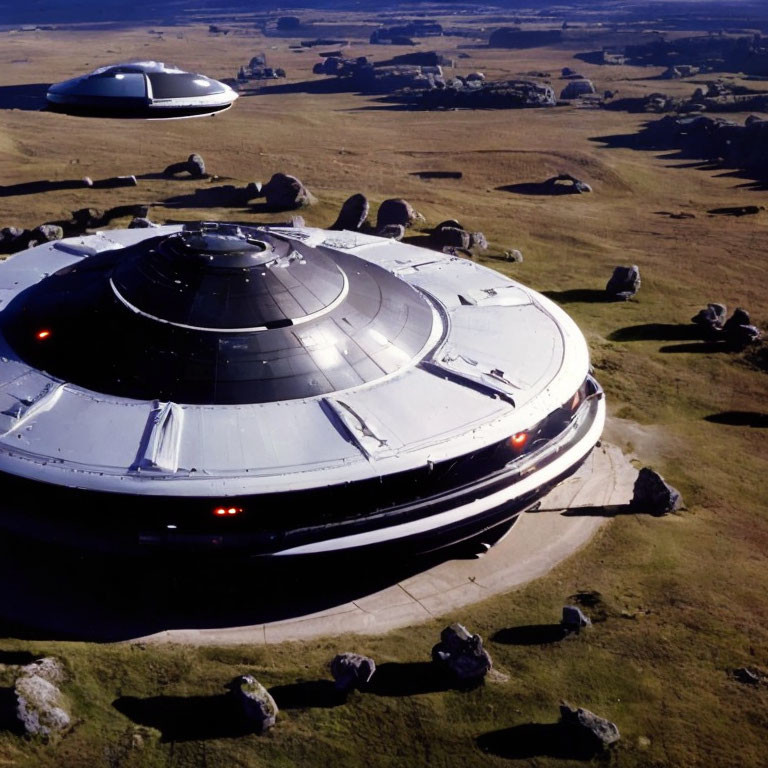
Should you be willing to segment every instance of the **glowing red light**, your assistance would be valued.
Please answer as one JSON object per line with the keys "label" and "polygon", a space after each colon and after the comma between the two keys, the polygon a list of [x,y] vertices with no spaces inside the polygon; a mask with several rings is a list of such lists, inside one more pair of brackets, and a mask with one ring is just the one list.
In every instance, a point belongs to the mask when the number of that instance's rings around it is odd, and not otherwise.
{"label": "glowing red light", "polygon": [[510,442],[514,447],[519,449],[523,447],[526,443],[529,435],[525,432],[520,432],[515,434],[509,438]]}
{"label": "glowing red light", "polygon": [[36,336],[38,340],[43,340],[51,336],[51,331],[46,329],[44,329],[37,332]]}
{"label": "glowing red light", "polygon": [[214,514],[217,516],[233,516],[238,514],[242,512],[242,508],[236,507],[218,507],[214,509]]}

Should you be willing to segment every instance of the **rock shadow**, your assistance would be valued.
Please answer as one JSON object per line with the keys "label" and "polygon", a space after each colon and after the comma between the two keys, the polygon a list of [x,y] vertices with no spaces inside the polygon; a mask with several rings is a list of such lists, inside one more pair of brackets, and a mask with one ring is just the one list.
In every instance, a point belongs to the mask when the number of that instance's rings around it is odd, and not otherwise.
{"label": "rock shadow", "polygon": [[229,694],[205,696],[161,696],[142,698],[124,695],[113,702],[114,708],[137,724],[153,728],[161,732],[162,741],[197,741],[241,736],[252,731],[234,697]]}
{"label": "rock shadow", "polygon": [[165,199],[162,203],[165,207],[178,208],[234,207],[247,210],[249,200],[244,188],[231,185],[200,188],[189,194],[175,195]]}
{"label": "rock shadow", "polygon": [[646,340],[663,341],[686,341],[700,339],[701,335],[701,328],[693,324],[675,324],[647,323],[618,329],[607,336],[610,341],[642,341]]}
{"label": "rock shadow", "polygon": [[577,195],[581,194],[571,186],[566,184],[551,184],[546,182],[530,182],[504,185],[494,188],[498,191],[502,191],[522,195],[547,196],[564,196]]}
{"label": "rock shadow", "polygon": [[724,341],[716,341],[710,342],[700,341],[697,342],[663,346],[658,350],[663,353],[706,353],[729,352],[736,351],[734,347]]}
{"label": "rock shadow", "polygon": [[705,416],[704,420],[711,423],[733,426],[745,426],[753,428],[768,428],[768,414],[764,413],[747,411],[726,411]]}
{"label": "rock shadow", "polygon": [[649,514],[628,504],[618,504],[616,505],[594,506],[583,506],[575,507],[564,510],[561,515],[567,517],[578,517],[585,516],[611,518],[622,515]]}
{"label": "rock shadow", "polygon": [[548,724],[528,723],[483,734],[476,741],[478,747],[484,752],[508,759],[529,759],[537,757],[550,757],[571,760],[590,760],[599,754],[600,748],[592,738],[587,739],[582,737],[572,729],[556,723]]}
{"label": "rock shadow", "polygon": [[572,289],[563,291],[544,291],[542,294],[556,302],[565,304],[572,303],[601,303],[613,301],[604,290],[600,289]]}
{"label": "rock shadow", "polygon": [[348,695],[343,691],[337,690],[333,681],[327,680],[317,680],[315,681],[304,681],[286,685],[272,687],[269,692],[275,700],[279,710],[311,708],[330,708],[345,704]]}
{"label": "rock shadow", "polygon": [[8,732],[20,735],[24,733],[24,729],[17,716],[16,711],[16,697],[13,687],[0,687],[0,733]]}
{"label": "rock shadow", "polygon": [[15,666],[23,666],[31,663],[35,661],[40,657],[27,651],[8,651],[0,650],[0,664]]}
{"label": "rock shadow", "polygon": [[544,645],[560,641],[566,638],[570,632],[561,624],[541,624],[539,625],[527,625],[516,627],[505,628],[498,631],[492,636],[491,640],[500,644],[525,646]]}
{"label": "rock shadow", "polygon": [[0,186],[0,197],[8,197],[43,193],[47,192],[74,189],[86,189],[86,186],[81,179],[54,181],[44,180],[14,184],[5,186]]}
{"label": "rock shadow", "polygon": [[412,662],[404,663],[388,662],[377,666],[376,671],[366,687],[366,691],[379,696],[398,697],[446,691],[457,687],[455,683],[442,667],[432,662]]}
{"label": "rock shadow", "polygon": [[0,109],[10,110],[39,111],[45,110],[47,105],[46,94],[50,86],[49,82],[29,84],[4,86],[0,87]]}

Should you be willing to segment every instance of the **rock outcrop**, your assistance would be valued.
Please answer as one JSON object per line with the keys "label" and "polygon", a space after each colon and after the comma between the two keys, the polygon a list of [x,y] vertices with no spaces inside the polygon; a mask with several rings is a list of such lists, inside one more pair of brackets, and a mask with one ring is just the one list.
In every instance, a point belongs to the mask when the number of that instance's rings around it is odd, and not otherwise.
{"label": "rock outcrop", "polygon": [[483,647],[482,640],[479,635],[470,633],[461,623],[454,623],[444,629],[441,634],[441,641],[432,648],[432,658],[434,662],[444,666],[457,681],[462,684],[480,682],[492,667],[491,657]]}

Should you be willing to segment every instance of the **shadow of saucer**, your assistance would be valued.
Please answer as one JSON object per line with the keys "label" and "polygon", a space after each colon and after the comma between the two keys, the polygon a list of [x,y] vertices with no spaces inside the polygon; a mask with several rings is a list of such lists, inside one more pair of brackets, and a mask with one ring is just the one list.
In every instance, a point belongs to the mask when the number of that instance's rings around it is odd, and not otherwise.
{"label": "shadow of saucer", "polygon": [[8,110],[41,111],[47,108],[46,94],[50,86],[49,82],[18,85],[0,86],[0,109]]}

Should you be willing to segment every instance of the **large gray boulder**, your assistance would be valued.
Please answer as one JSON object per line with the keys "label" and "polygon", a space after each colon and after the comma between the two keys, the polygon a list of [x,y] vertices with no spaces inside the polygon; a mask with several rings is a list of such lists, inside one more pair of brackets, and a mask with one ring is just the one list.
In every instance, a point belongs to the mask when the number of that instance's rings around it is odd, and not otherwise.
{"label": "large gray boulder", "polygon": [[378,211],[376,229],[380,230],[384,227],[390,224],[397,224],[407,228],[417,219],[417,214],[409,203],[402,199],[387,199],[381,203]]}
{"label": "large gray boulder", "polygon": [[470,249],[472,242],[472,237],[470,233],[463,229],[452,227],[444,227],[441,229],[434,231],[431,237],[437,247],[441,249],[447,247]]}
{"label": "large gray boulder", "polygon": [[733,314],[724,324],[722,330],[727,343],[736,348],[741,349],[761,338],[761,331],[755,326],[751,324],[750,317],[747,311],[742,308],[736,308]]}
{"label": "large gray boulder", "polygon": [[299,179],[294,176],[276,172],[262,189],[262,193],[266,200],[267,205],[273,210],[289,210],[314,204],[315,200],[309,191]]}
{"label": "large gray boulder", "polygon": [[65,674],[59,661],[48,656],[23,667],[14,685],[17,718],[28,735],[50,738],[68,729],[71,723],[71,716],[67,699],[57,687],[64,680]]}
{"label": "large gray boulder", "polygon": [[373,659],[359,654],[351,653],[342,653],[334,657],[330,664],[330,670],[335,682],[336,690],[347,691],[362,687],[370,681],[376,670],[376,665]]}
{"label": "large gray boulder", "polygon": [[461,683],[470,683],[482,680],[492,667],[492,661],[488,652],[484,650],[481,637],[471,633],[460,623],[454,623],[442,630],[440,642],[432,648],[432,661],[442,665]]}
{"label": "large gray boulder", "polygon": [[717,337],[720,333],[726,320],[727,310],[725,305],[717,303],[709,303],[706,308],[699,311],[696,315],[691,318],[692,323],[701,327],[703,335],[707,338]]}
{"label": "large gray boulder", "polygon": [[367,199],[362,193],[357,193],[348,198],[343,204],[336,220],[330,229],[335,230],[340,230],[359,231],[365,223],[368,216],[370,207]]}
{"label": "large gray boulder", "polygon": [[637,293],[641,284],[639,269],[637,265],[630,266],[617,266],[614,271],[606,286],[606,292],[609,298],[616,300],[628,300]]}
{"label": "large gray boulder", "polygon": [[591,626],[592,622],[577,606],[567,605],[562,608],[561,624],[567,631],[578,633],[583,628]]}
{"label": "large gray boulder", "polygon": [[251,675],[242,675],[234,680],[230,687],[240,706],[243,716],[256,732],[262,732],[271,728],[275,725],[278,712],[278,707],[268,690]]}
{"label": "large gray boulder", "polygon": [[62,239],[65,235],[61,226],[50,224],[44,224],[32,229],[31,238],[38,243],[49,242]]}
{"label": "large gray boulder", "polygon": [[620,735],[618,728],[614,723],[598,716],[589,710],[582,708],[573,708],[566,703],[562,703],[560,707],[560,722],[561,726],[573,731],[578,738],[582,737],[592,741],[595,747],[603,749],[619,741]]}
{"label": "large gray boulder", "polygon": [[644,467],[640,471],[634,485],[633,496],[630,502],[630,508],[640,512],[645,512],[656,515],[662,515],[670,513],[682,507],[682,498],[680,493],[666,482],[662,476],[650,468]]}

